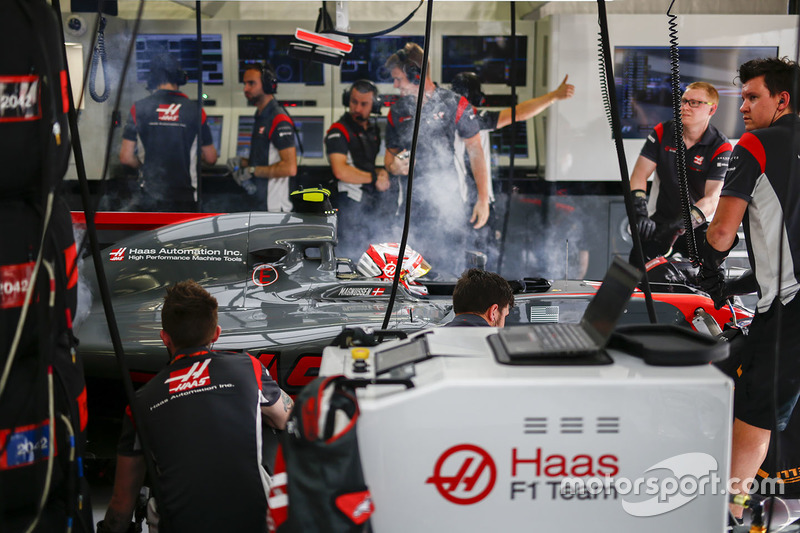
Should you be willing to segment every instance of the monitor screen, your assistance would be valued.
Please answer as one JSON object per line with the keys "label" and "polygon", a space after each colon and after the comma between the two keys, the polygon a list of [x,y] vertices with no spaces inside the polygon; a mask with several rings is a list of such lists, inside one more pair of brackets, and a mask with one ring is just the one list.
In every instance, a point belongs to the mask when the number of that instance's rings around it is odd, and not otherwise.
{"label": "monitor screen", "polygon": [[[672,119],[671,78],[669,47],[618,47],[614,51],[614,67],[615,83],[621,121],[623,138],[645,138],[658,123]],[[704,81],[715,86],[721,97],[716,111],[710,122],[729,138],[738,139],[745,132],[739,109],[741,103],[740,90],[733,82],[739,66],[750,59],[777,56],[778,47],[679,47],[680,84],[682,92],[691,82]]]}
{"label": "monitor screen", "polygon": [[273,69],[279,83],[300,83],[308,85],[324,85],[323,65],[319,63],[301,60],[289,57],[289,45],[294,39],[293,35],[283,35],[241,34],[237,36],[238,48],[239,81],[242,81],[244,72],[249,65],[269,63]]}
{"label": "monitor screen", "polygon": [[[451,83],[455,75],[461,72],[470,71],[475,72],[483,83],[511,85],[511,70],[512,42],[510,36],[442,36],[442,83]],[[517,36],[516,86],[526,86],[527,70],[526,58],[527,54],[527,36]]]}
{"label": "monitor screen", "polygon": [[[146,83],[150,68],[151,56],[167,52],[174,55],[187,75],[190,82],[197,82],[198,76],[197,39],[195,35],[183,34],[139,34],[136,40],[136,61],[137,81]],[[201,42],[202,71],[203,75],[202,80],[204,84],[215,85],[223,84],[222,35],[218,34],[203,34]]]}
{"label": "monitor screen", "polygon": [[223,117],[218,115],[207,115],[206,122],[210,129],[214,147],[215,147],[218,157],[221,155],[221,144],[223,124]]}
{"label": "monitor screen", "polygon": [[324,116],[296,116],[291,118],[295,125],[303,151],[303,157],[310,158],[324,158],[324,153],[323,149],[325,132],[324,127]]}
{"label": "monitor screen", "polygon": [[236,155],[240,157],[249,158],[250,156],[250,146],[252,131],[255,120],[254,114],[250,114],[248,115],[240,115],[238,118],[237,137],[236,146]]}
{"label": "monitor screen", "polygon": [[391,74],[384,67],[386,60],[393,54],[403,47],[407,43],[411,41],[423,47],[424,36],[397,36],[393,35],[368,38],[358,38],[350,39],[354,49],[346,55],[340,66],[340,82],[345,83],[351,83],[360,79],[367,79],[375,83],[392,83]]}
{"label": "monitor screen", "polygon": [[527,122],[516,122],[516,141],[512,142],[512,128],[510,125],[498,130],[490,131],[490,143],[493,154],[501,156],[510,156],[512,143],[515,149],[515,157],[523,158],[527,158],[529,154],[528,148],[527,131]]}

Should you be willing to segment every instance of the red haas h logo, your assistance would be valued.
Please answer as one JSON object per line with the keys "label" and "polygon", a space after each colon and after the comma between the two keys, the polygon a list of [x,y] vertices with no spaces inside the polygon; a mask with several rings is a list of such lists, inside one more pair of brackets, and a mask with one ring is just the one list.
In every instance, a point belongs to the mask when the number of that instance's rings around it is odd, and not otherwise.
{"label": "red haas h logo", "polygon": [[122,248],[115,249],[110,252],[110,261],[123,261],[125,257],[125,253],[126,249],[125,247],[120,247]]}
{"label": "red haas h logo", "polygon": [[496,466],[491,456],[484,450],[477,446],[469,444],[462,444],[450,448],[441,455],[435,464],[433,475],[425,481],[434,484],[437,490],[446,500],[459,505],[469,505],[483,500],[493,489],[497,476]]}
{"label": "red haas h logo", "polygon": [[209,385],[210,383],[210,378],[208,370],[209,358],[202,362],[195,362],[189,369],[176,371],[171,373],[169,378],[165,380],[165,384],[169,384],[169,391],[171,394]]}
{"label": "red haas h logo", "polygon": [[162,104],[157,108],[158,118],[159,121],[166,121],[175,122],[179,120],[179,111],[182,105],[183,104],[176,104]]}

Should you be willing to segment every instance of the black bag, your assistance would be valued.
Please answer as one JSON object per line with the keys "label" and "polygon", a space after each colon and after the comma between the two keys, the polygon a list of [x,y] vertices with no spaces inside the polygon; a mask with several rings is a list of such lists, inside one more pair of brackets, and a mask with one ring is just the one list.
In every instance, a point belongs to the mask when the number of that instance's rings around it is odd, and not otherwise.
{"label": "black bag", "polygon": [[329,532],[366,532],[371,530],[369,518],[374,509],[370,494],[364,480],[357,439],[356,428],[359,411],[354,391],[342,383],[346,379],[342,376],[318,377],[304,388],[298,396],[283,437],[282,446],[288,478],[288,520],[277,528],[279,533],[322,531]]}

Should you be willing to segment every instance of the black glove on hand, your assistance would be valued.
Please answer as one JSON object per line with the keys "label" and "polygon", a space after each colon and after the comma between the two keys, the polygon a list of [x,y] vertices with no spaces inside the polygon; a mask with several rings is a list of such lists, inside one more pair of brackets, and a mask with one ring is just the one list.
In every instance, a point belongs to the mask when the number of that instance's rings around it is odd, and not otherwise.
{"label": "black glove on hand", "polygon": [[646,191],[639,189],[632,191],[634,208],[637,216],[636,226],[642,240],[651,240],[655,232],[656,226],[655,222],[648,217],[647,200]]}
{"label": "black glove on hand", "polygon": [[702,289],[707,292],[714,302],[715,309],[720,309],[725,305],[728,298],[731,295],[727,288],[725,283],[723,270],[721,266],[731,250],[738,244],[738,236],[736,236],[732,246],[727,250],[723,252],[719,251],[714,248],[705,239],[698,252],[700,257],[701,265],[699,276],[699,283]]}

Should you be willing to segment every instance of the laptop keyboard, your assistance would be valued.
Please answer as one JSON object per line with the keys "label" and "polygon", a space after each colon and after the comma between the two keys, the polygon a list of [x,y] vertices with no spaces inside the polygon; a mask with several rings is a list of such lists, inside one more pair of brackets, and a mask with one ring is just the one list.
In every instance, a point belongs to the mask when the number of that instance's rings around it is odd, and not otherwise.
{"label": "laptop keyboard", "polygon": [[531,330],[539,341],[543,349],[549,352],[581,352],[594,351],[597,347],[595,343],[591,338],[579,325],[575,324],[556,323],[539,325]]}

